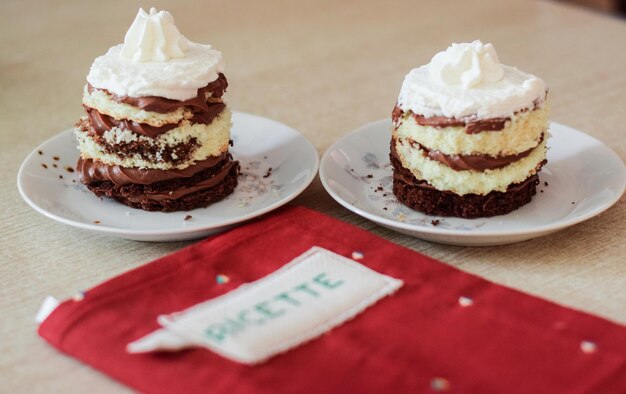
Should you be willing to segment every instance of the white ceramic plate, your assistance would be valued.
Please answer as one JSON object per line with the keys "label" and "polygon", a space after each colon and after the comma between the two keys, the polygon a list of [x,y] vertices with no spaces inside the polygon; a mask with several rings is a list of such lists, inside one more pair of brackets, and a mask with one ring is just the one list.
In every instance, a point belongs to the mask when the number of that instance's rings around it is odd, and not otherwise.
{"label": "white ceramic plate", "polygon": [[[68,167],[74,167],[79,154],[72,130],[67,130],[42,144],[25,159],[18,173],[18,188],[24,200],[39,212],[62,223],[127,239],[150,241],[175,241],[195,239],[221,231],[282,206],[300,194],[312,181],[317,173],[319,158],[315,148],[303,135],[288,126],[266,118],[248,114],[234,112],[232,137],[234,144],[231,153],[241,163],[242,173],[236,191],[224,200],[204,208],[181,212],[148,212],[128,207],[109,199],[100,200],[76,180],[76,174],[67,171]],[[188,215],[192,215],[191,219],[183,220]],[[267,176],[271,166],[271,175]]]}
{"label": "white ceramic plate", "polygon": [[615,203],[623,193],[626,185],[626,170],[622,161],[614,152],[599,141],[575,129],[552,122],[550,128],[551,138],[548,143],[548,163],[540,173],[540,184],[532,202],[509,214],[488,218],[470,219],[430,216],[408,208],[401,204],[392,193],[392,173],[389,161],[389,144],[391,136],[391,121],[381,120],[363,126],[335,143],[323,156],[320,169],[320,178],[325,188],[336,201],[355,213],[396,231],[434,242],[458,245],[498,245],[518,242],[548,234],[583,221],[601,213]]}

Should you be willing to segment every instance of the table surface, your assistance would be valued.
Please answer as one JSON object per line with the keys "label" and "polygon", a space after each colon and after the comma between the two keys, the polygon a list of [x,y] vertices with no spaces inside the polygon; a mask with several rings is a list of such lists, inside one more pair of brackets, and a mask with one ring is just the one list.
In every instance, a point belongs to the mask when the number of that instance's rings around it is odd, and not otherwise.
{"label": "table surface", "polygon": [[[272,118],[298,129],[314,143],[321,155],[334,141],[363,124],[390,116],[402,79],[411,68],[428,62],[432,55],[452,43],[480,39],[494,44],[502,61],[542,77],[551,87],[552,119],[584,131],[611,147],[623,160],[626,156],[624,113],[626,106],[626,24],[623,20],[550,2],[504,1],[373,2],[349,1],[197,2],[191,0],[155,4],[172,12],[182,33],[195,42],[209,43],[222,51],[227,62],[228,101],[231,108]],[[121,385],[53,349],[37,336],[34,316],[46,294],[62,298],[182,247],[187,243],[144,243],[118,239],[64,226],[38,214],[19,198],[15,178],[23,158],[43,141],[70,127],[81,114],[81,91],[92,60],[121,41],[139,6],[139,1],[67,2],[3,1],[0,6],[0,139],[2,172],[0,176],[0,305],[3,316],[0,328],[0,391],[90,391],[95,392],[126,391]],[[555,234],[517,244],[494,247],[459,247],[434,244],[386,230],[347,211],[331,199],[317,179],[295,202],[324,212],[461,269],[500,283],[553,301],[626,324],[626,205],[623,198],[606,213]]]}

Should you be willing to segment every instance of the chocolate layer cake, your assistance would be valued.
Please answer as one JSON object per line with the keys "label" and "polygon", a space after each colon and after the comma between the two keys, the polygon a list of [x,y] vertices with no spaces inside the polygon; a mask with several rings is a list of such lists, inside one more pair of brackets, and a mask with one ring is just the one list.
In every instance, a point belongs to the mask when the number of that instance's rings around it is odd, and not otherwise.
{"label": "chocolate layer cake", "polygon": [[98,196],[110,197],[131,207],[154,211],[188,210],[206,206],[222,199],[233,191],[237,184],[239,166],[229,153],[231,115],[222,98],[228,84],[223,72],[222,54],[209,46],[190,42],[177,31],[170,13],[151,9],[150,15],[141,10],[126,35],[124,44],[114,46],[105,55],[94,60],[82,97],[86,115],[77,122],[75,130],[81,153],[77,166],[80,181]]}
{"label": "chocolate layer cake", "polygon": [[405,205],[428,214],[469,218],[494,216],[508,213],[531,201],[538,183],[538,173],[546,162],[546,151],[548,116],[545,84],[539,78],[500,63],[492,46],[476,41],[469,44],[456,44],[433,57],[430,64],[412,70],[405,78],[396,106],[392,112],[393,128],[391,144],[391,159],[394,175],[393,186],[394,194]]}

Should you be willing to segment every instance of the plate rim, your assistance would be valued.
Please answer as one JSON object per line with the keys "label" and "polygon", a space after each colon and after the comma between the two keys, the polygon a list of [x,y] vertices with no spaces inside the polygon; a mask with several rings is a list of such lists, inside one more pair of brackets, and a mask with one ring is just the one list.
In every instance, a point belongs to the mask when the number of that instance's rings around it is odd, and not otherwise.
{"label": "plate rim", "polygon": [[[376,215],[358,207],[345,200],[336,193],[328,183],[326,168],[330,160],[330,152],[338,149],[339,144],[360,133],[367,129],[387,125],[391,126],[389,119],[385,118],[364,124],[348,133],[333,143],[322,155],[319,172],[321,182],[324,188],[334,200],[347,209],[365,218],[381,225],[419,233],[447,236],[454,236],[468,238],[499,237],[522,236],[536,234],[545,234],[578,224],[602,213],[614,205],[622,196],[626,189],[626,178],[622,180],[621,191],[611,201],[601,206],[597,206],[579,215],[566,220],[560,220],[555,223],[551,223],[520,230],[491,230],[487,231],[479,229],[463,230],[428,227],[402,222]],[[562,127],[590,138],[596,143],[609,151],[613,158],[622,163],[622,173],[626,173],[626,167],[622,159],[608,146],[596,138],[582,131],[555,121],[550,121],[550,126]],[[466,220],[488,220],[499,216],[469,219]],[[436,215],[432,217],[441,217]]]}
{"label": "plate rim", "polygon": [[[73,132],[73,128],[67,128],[47,139],[32,150],[23,160],[17,174],[17,185],[21,198],[34,210],[51,219],[69,226],[114,235],[145,236],[162,236],[171,234],[181,235],[197,233],[204,231],[220,229],[250,220],[277,209],[295,199],[312,183],[319,171],[321,161],[319,153],[311,141],[300,131],[288,125],[270,118],[254,114],[232,110],[234,116],[244,116],[277,123],[296,133],[305,143],[306,148],[309,149],[314,159],[314,164],[311,168],[311,173],[294,192],[266,206],[245,215],[239,216],[209,225],[199,223],[194,226],[176,229],[141,230],[110,227],[100,224],[83,223],[62,217],[48,211],[36,204],[23,189],[23,182],[26,163],[38,154],[37,151],[50,142],[65,135]],[[151,212],[141,210],[148,214],[164,212]],[[179,213],[184,211],[170,212]],[[199,209],[209,209],[209,207]]]}

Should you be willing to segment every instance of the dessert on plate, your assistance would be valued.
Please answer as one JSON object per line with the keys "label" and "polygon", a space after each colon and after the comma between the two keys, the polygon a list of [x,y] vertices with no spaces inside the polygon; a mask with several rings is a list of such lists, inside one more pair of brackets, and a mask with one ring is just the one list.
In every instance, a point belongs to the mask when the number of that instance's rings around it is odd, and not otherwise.
{"label": "dessert on plate", "polygon": [[540,78],[500,63],[494,47],[476,40],[471,43],[455,44],[434,56],[429,64],[414,69],[405,76],[395,108],[392,113],[393,127],[390,156],[393,168],[393,192],[400,202],[409,207],[428,214],[472,218],[506,214],[528,203],[536,192],[539,171],[546,162],[546,144],[548,137],[547,87]]}
{"label": "dessert on plate", "polygon": [[224,72],[222,54],[210,46],[191,42],[178,31],[171,14],[165,11],[157,12],[154,8],[148,13],[140,9],[122,44],[114,46],[92,63],[82,97],[85,114],[77,123],[74,131],[79,143],[80,155],[77,165],[79,180],[98,196],[110,197],[129,206],[150,211],[176,211],[208,206],[232,193],[237,184],[239,165],[229,154],[231,114],[222,97],[228,85]]}

